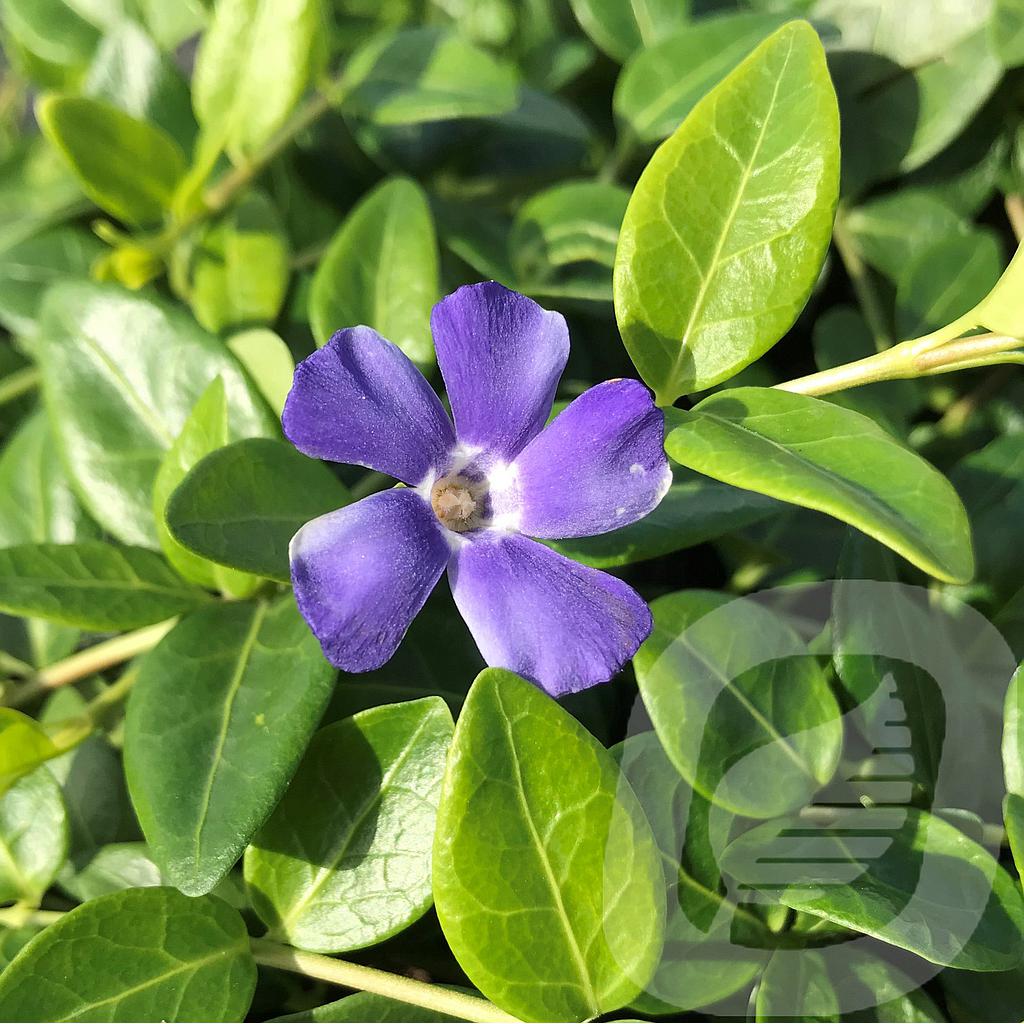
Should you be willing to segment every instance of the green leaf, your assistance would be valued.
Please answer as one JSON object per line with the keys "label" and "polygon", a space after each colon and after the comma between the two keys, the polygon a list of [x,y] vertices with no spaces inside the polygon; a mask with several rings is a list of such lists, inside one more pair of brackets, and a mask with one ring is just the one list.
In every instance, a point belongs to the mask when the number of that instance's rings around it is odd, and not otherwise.
{"label": "green leaf", "polygon": [[322,729],[314,738],[288,792],[245,854],[245,879],[255,909],[277,939],[300,949],[336,953],[373,945],[401,931],[425,913],[432,903],[430,860],[445,760],[453,729],[451,713],[439,696],[374,708]]}
{"label": "green leaf", "polygon": [[666,406],[685,393],[702,390],[731,377],[774,345],[795,321],[817,279],[829,242],[838,190],[838,111],[820,40],[805,22],[794,22],[777,31],[698,104],[676,132],[656,152],[636,185],[622,226],[615,266],[615,310],[623,341],[643,379]]}
{"label": "green leaf", "polygon": [[434,348],[429,326],[430,310],[440,296],[438,257],[433,220],[425,193],[412,179],[394,178],[384,182],[360,201],[333,237],[313,279],[310,295],[310,320],[318,344],[325,344],[336,330],[359,325],[368,325],[397,345],[420,366],[428,366],[434,362]]}
{"label": "green leaf", "polygon": [[766,519],[781,508],[773,500],[679,469],[675,475],[675,481],[657,507],[643,519],[629,526],[595,537],[570,539],[552,542],[551,546],[571,558],[597,568],[612,568],[658,557],[701,544]]}
{"label": "green leaf", "polygon": [[796,1019],[809,1021],[838,1021],[841,1007],[828,973],[824,955],[811,950],[803,950],[796,958],[788,951],[772,957],[757,988],[755,1009],[757,1022]]}
{"label": "green leaf", "polygon": [[1003,821],[1014,864],[1019,876],[1024,865],[1024,796],[1012,792],[1005,795],[1003,801]]}
{"label": "green leaf", "polygon": [[11,0],[4,3],[0,14],[6,34],[5,45],[9,58],[17,54],[20,63],[27,64],[37,79],[48,85],[70,84],[85,69],[100,37],[97,27],[81,16],[72,4],[59,0]]}
{"label": "green leaf", "polygon": [[0,707],[0,794],[4,793],[20,778],[60,752],[48,735],[34,720],[14,709]]}
{"label": "green leaf", "polygon": [[690,0],[571,0],[572,10],[584,31],[608,55],[621,62],[642,46],[650,46],[688,21]]}
{"label": "green leaf", "polygon": [[987,851],[939,817],[906,806],[852,810],[836,813],[832,824],[814,825],[796,817],[763,824],[739,837],[723,853],[722,868],[737,880],[794,909],[848,927],[914,953],[931,962],[974,971],[1005,971],[1018,965],[1024,955],[1024,899],[1008,874]]}
{"label": "green leaf", "polygon": [[715,393],[688,412],[667,409],[666,452],[677,462],[727,483],[826,513],[863,531],[938,579],[955,582],[969,581],[974,568],[969,525],[961,501],[948,481],[929,464],[889,436],[868,417],[815,398],[773,389],[741,388]]}
{"label": "green leaf", "polygon": [[191,899],[170,888],[146,888],[110,894],[77,907],[30,942],[0,977],[0,1016],[12,1020],[41,1021],[144,1020],[229,1022],[245,1019],[255,986],[256,972],[244,923],[238,913],[214,897]]}
{"label": "green leaf", "polygon": [[459,963],[482,994],[524,1020],[582,1020],[616,1009],[634,997],[651,975],[660,952],[664,914],[663,881],[653,836],[637,801],[609,754],[555,701],[524,680],[504,670],[488,669],[475,680],[458,721],[441,799],[434,850],[434,897],[442,928]]}
{"label": "green leaf", "polygon": [[52,144],[60,151],[79,181],[83,190],[97,205],[130,225],[145,226],[159,223],[169,208],[174,190],[185,171],[185,162],[181,150],[167,134],[153,124],[135,118],[107,103],[83,97],[47,96],[39,101],[36,112],[40,126]]}
{"label": "green leaf", "polygon": [[1024,65],[1024,0],[996,0],[993,16],[993,36],[998,56],[1004,65],[1009,68]]}
{"label": "green leaf", "polygon": [[344,112],[380,125],[410,125],[425,122],[497,115],[515,108],[517,100],[516,78],[512,70],[454,32],[438,27],[423,26],[379,35],[354,54],[346,68],[339,102]]}
{"label": "green leaf", "polygon": [[764,819],[802,806],[835,772],[842,744],[841,714],[823,674],[796,633],[767,608],[750,599],[737,599],[707,591],[682,591],[653,601],[654,630],[633,660],[644,703],[667,754],[681,774],[703,797],[737,814]]}
{"label": "green leaf", "polygon": [[597,264],[610,269],[614,264],[615,251],[619,230],[630,194],[618,185],[600,182],[568,182],[545,190],[535,195],[522,206],[517,213],[509,241],[511,259],[517,275],[523,280],[538,283],[563,283],[558,272],[579,263]]}
{"label": "green leaf", "polygon": [[239,434],[257,434],[276,429],[265,405],[222,342],[202,330],[181,308],[111,286],[66,282],[49,291],[43,306],[38,347],[48,416],[65,465],[84,504],[96,520],[123,543],[158,547],[151,490],[163,455],[176,439],[198,398],[216,376],[223,377],[233,429]]}
{"label": "green leaf", "polygon": [[44,293],[53,283],[66,279],[87,279],[93,263],[106,248],[94,235],[79,228],[62,226],[46,230],[0,251],[0,323],[13,334],[28,335],[34,331]]}
{"label": "green leaf", "polygon": [[330,695],[335,675],[288,593],[273,604],[220,604],[188,617],[172,630],[144,660],[128,705],[125,729],[125,767],[132,801],[155,862],[170,881],[187,894],[207,893],[230,869],[282,795]]}
{"label": "green leaf", "polygon": [[703,18],[640,50],[631,58],[617,81],[614,96],[614,113],[641,142],[657,142],[672,134],[687,115],[714,86],[785,20],[781,15],[753,12],[738,12]]}
{"label": "green leaf", "polygon": [[167,504],[167,523],[174,538],[192,551],[217,563],[285,582],[289,580],[288,544],[297,530],[308,521],[349,503],[349,492],[325,465],[300,454],[289,443],[253,437],[222,448],[203,459],[188,473]]}
{"label": "green leaf", "polygon": [[433,1022],[454,1022],[460,1019],[367,992],[358,992],[336,1001],[301,1012],[271,1019],[270,1024],[339,1024],[351,1022],[361,1024],[368,1022],[391,1022],[395,1024],[429,1024]]}
{"label": "green leaf", "polygon": [[[59,460],[55,444],[45,416],[38,412],[25,420],[0,454],[0,547],[8,547],[24,543],[58,542],[65,543],[91,538],[97,531],[82,511]],[[70,653],[79,635],[77,630],[42,620],[25,619],[25,627],[34,666],[42,667]]]}
{"label": "green leaf", "polygon": [[214,139],[236,159],[254,154],[282,127],[322,63],[324,26],[321,5],[317,0],[279,0],[271,5],[258,0],[219,0],[196,57],[193,85],[193,106],[205,134]]}
{"label": "green leaf", "polygon": [[19,900],[36,905],[53,881],[68,852],[68,822],[60,789],[47,767],[43,766],[20,779],[0,797],[0,902]]}
{"label": "green leaf", "polygon": [[901,338],[915,338],[949,324],[970,310],[989,293],[998,280],[1003,267],[1003,259],[999,237],[991,229],[974,229],[967,233],[946,238],[925,249],[907,263],[896,279],[897,332]]}
{"label": "green leaf", "polygon": [[169,498],[191,468],[205,456],[227,444],[229,440],[228,413],[225,391],[222,378],[218,377],[209,386],[197,402],[177,439],[163,458],[153,487],[153,510],[161,546],[167,559],[183,577],[211,589],[222,588],[235,595],[247,595],[259,584],[259,578],[232,572],[194,554],[174,539],[167,526],[166,509]]}
{"label": "green leaf", "polygon": [[120,892],[127,889],[159,886],[165,883],[158,868],[149,856],[145,844],[140,842],[108,844],[93,852],[81,867],[60,877],[59,882],[62,889],[80,902],[84,903],[113,892]]}
{"label": "green leaf", "polygon": [[1024,798],[1024,668],[1020,668],[1014,675],[1006,695],[1004,706],[1004,723],[1002,745],[1002,754],[1006,787],[1009,793]]}
{"label": "green leaf", "polygon": [[632,1004],[633,1008],[654,1016],[683,1013],[723,1000],[745,986],[761,971],[768,953],[753,946],[771,939],[764,924],[753,914],[737,905],[724,894],[725,886],[716,861],[727,840],[735,816],[707,802],[687,785],[666,755],[654,732],[633,735],[611,750],[649,820],[662,857],[666,895],[666,934],[661,959],[655,974]]}
{"label": "green leaf", "polygon": [[259,193],[249,193],[221,220],[205,231],[193,255],[189,301],[198,321],[210,331],[219,332],[272,322],[277,318],[283,304],[290,274],[288,241],[278,213],[270,202]]}
{"label": "green leaf", "polygon": [[244,368],[276,416],[281,417],[287,395],[291,387],[295,368],[295,362],[290,350],[282,338],[273,331],[265,328],[255,328],[234,335],[228,339],[227,346]]}
{"label": "green leaf", "polygon": [[207,601],[207,596],[178,577],[158,555],[145,549],[111,544],[99,541],[84,541],[72,544],[28,544],[0,549],[0,610],[15,615],[36,616],[67,625],[94,630],[128,630],[155,623],[196,608]]}
{"label": "green leaf", "polygon": [[1024,305],[1019,298],[1024,287],[1024,245],[1020,245],[1009,265],[996,284],[988,294],[973,311],[975,322],[995,332],[1020,338],[1024,336]]}

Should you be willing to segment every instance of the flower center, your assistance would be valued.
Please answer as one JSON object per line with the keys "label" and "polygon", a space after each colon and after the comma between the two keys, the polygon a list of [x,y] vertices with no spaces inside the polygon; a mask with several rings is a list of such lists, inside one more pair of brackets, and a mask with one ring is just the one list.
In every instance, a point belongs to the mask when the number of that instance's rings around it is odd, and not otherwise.
{"label": "flower center", "polygon": [[430,499],[432,508],[441,524],[451,531],[460,532],[476,529],[484,525],[487,487],[483,480],[476,480],[458,474],[439,478],[432,487]]}

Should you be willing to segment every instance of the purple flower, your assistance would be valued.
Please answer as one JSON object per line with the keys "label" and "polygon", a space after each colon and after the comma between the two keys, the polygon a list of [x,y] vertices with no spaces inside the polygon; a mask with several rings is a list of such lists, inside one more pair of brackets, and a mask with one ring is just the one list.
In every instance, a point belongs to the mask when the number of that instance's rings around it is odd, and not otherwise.
{"label": "purple flower", "polygon": [[570,345],[564,317],[494,282],[462,287],[434,307],[431,322],[438,360],[452,407],[454,426],[431,387],[401,350],[366,326],[344,329],[298,366],[282,419],[287,438],[307,456],[370,467],[409,485],[378,493],[306,524],[290,542],[291,573],[299,607],[333,665],[351,673],[376,669],[388,660],[446,568],[454,599],[486,662],[527,676],[553,696],[577,691],[612,678],[651,632],[651,612],[636,592],[617,578],[574,562],[535,540],[597,535],[640,520],[658,504],[671,482],[663,446],[663,416],[639,381],[611,380],[587,390],[545,428]]}

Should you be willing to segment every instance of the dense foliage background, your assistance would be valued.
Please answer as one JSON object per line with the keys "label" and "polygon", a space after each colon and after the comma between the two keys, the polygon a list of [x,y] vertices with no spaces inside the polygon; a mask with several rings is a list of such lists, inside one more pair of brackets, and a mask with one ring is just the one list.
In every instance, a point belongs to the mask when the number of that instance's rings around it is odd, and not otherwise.
{"label": "dense foliage background", "polygon": [[[1024,1015],[1024,900],[1010,850],[1024,828],[1023,694],[1007,684],[1024,650],[1024,354],[1024,266],[1002,278],[1024,228],[1024,2],[1005,0],[3,0],[0,112],[0,788],[0,1020],[310,1020],[581,1019],[599,1016],[1019,1021]],[[564,554],[620,575],[654,604],[656,634],[618,679],[557,703],[513,675],[485,668],[442,586],[384,669],[338,679],[296,610],[288,584],[287,541],[306,520],[389,485],[380,475],[309,461],[281,439],[279,417],[295,364],[342,326],[367,323],[395,342],[439,385],[428,321],[431,305],[462,283],[494,278],[568,317],[573,345],[560,401],[612,376],[642,377],[666,407],[675,484],[648,520],[604,536],[559,543]],[[932,336],[949,375],[925,376],[938,362],[863,388],[768,388]],[[809,845],[794,863],[846,866],[767,882],[757,866],[781,835]],[[950,346],[983,326],[992,351]],[[849,835],[887,837],[874,851],[848,844]]]}

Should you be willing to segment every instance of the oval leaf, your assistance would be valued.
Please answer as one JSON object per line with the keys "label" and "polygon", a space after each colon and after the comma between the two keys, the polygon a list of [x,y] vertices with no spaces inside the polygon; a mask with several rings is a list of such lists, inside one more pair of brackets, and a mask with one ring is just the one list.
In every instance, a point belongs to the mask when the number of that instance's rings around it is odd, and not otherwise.
{"label": "oval leaf", "polygon": [[430,857],[442,777],[453,725],[446,703],[437,696],[421,700],[378,707],[326,727],[316,735],[285,797],[245,854],[245,878],[255,908],[275,936],[297,948],[322,952],[342,952],[374,944],[399,932],[421,916],[432,903]]}
{"label": "oval leaf", "polygon": [[628,1003],[648,979],[660,953],[664,906],[664,884],[654,839],[638,803],[607,751],[552,699],[513,673],[490,668],[477,677],[459,718],[441,799],[434,852],[434,897],[444,933],[461,966],[484,995],[524,1020],[583,1020]]}
{"label": "oval leaf", "polygon": [[354,208],[332,240],[314,276],[310,296],[310,317],[315,337],[321,346],[339,329],[360,325],[368,325],[398,346],[422,367],[435,361],[429,322],[431,308],[440,296],[437,244],[432,216],[424,191],[410,179],[397,178],[384,182]]}
{"label": "oval leaf", "polygon": [[662,405],[669,405],[679,396],[725,381],[774,345],[794,322],[816,281],[829,243],[839,181],[838,110],[821,43],[805,22],[794,22],[777,31],[696,106],[676,132],[658,149],[636,186],[623,222],[615,268],[615,308],[620,331],[633,362]]}
{"label": "oval leaf", "polygon": [[30,942],[0,976],[0,1017],[9,1020],[38,1021],[192,1021],[227,1022],[245,1019],[257,979],[244,922],[237,912],[215,897],[191,899],[170,888],[133,889],[104,896],[77,907]]}
{"label": "oval leaf", "polygon": [[189,895],[208,892],[228,872],[280,798],[325,707],[335,676],[288,594],[274,604],[223,604],[184,619],[144,660],[128,706],[125,730],[125,766],[131,797],[152,856],[166,878]]}
{"label": "oval leaf", "polygon": [[36,906],[53,881],[67,854],[68,848],[68,819],[60,788],[47,767],[40,767],[17,782],[0,797],[0,902],[20,900]]}
{"label": "oval leaf", "polygon": [[863,531],[940,580],[965,583],[973,574],[974,564],[969,525],[964,507],[949,481],[922,458],[893,439],[869,417],[816,398],[773,389],[741,388],[713,394],[688,412],[666,410],[666,451],[673,460],[721,481],[828,514]]}

